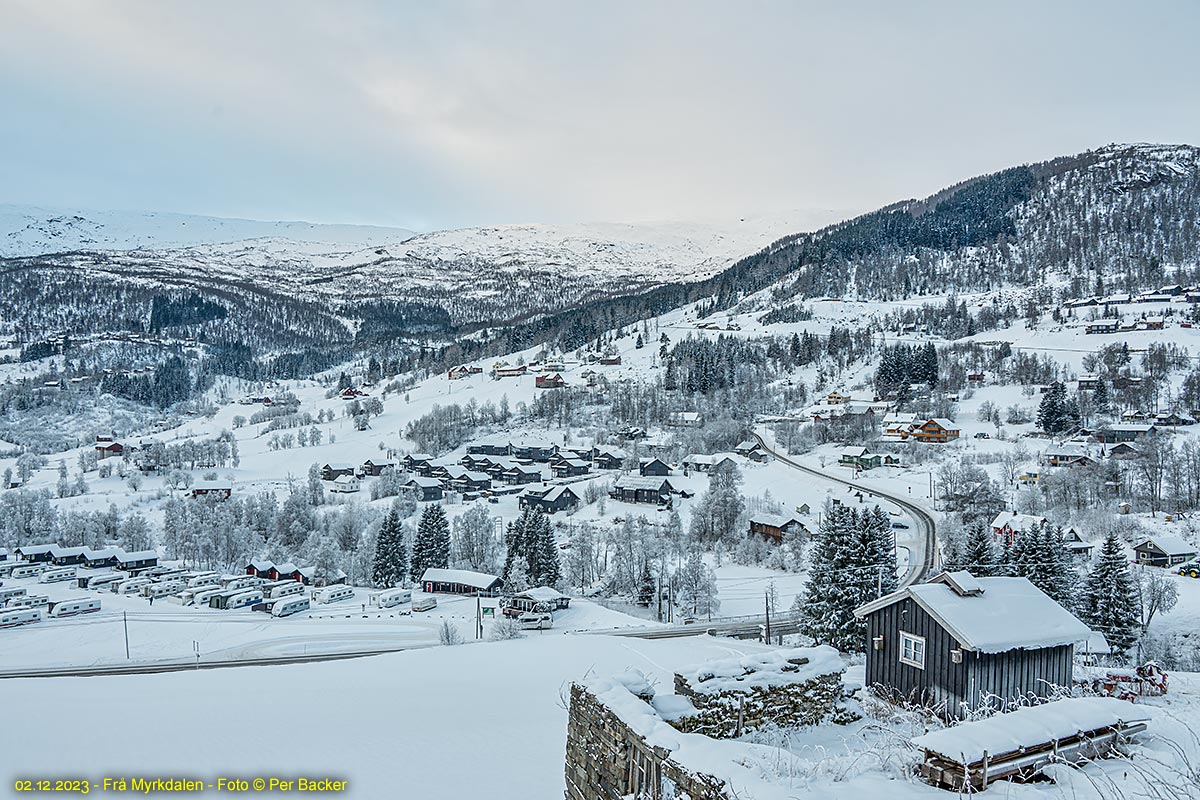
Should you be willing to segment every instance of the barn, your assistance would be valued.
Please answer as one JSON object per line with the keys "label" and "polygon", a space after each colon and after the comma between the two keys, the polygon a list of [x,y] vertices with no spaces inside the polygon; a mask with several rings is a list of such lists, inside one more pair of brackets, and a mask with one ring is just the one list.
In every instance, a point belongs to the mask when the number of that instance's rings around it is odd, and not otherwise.
{"label": "barn", "polygon": [[1089,638],[1091,630],[1024,577],[975,577],[963,571],[938,575],[928,583],[909,586],[858,608],[854,614],[868,624],[866,684],[887,698],[929,706],[946,718],[956,718],[970,710],[1033,696],[1045,698],[1058,686],[1072,686],[1074,645]]}
{"label": "barn", "polygon": [[422,589],[427,593],[440,593],[497,596],[503,587],[503,580],[497,576],[468,570],[437,568],[427,568],[421,578]]}
{"label": "barn", "polygon": [[793,517],[767,514],[757,514],[751,516],[749,520],[749,534],[753,536],[759,536],[765,541],[777,544],[783,542],[784,538],[796,534],[802,534],[808,532],[803,523]]}

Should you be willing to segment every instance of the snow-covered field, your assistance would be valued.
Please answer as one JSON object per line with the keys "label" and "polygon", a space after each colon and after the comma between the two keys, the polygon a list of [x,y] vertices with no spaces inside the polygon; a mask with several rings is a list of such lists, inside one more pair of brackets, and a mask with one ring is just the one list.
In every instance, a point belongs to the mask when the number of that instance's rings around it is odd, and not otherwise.
{"label": "snow-covered field", "polygon": [[[649,641],[602,636],[553,634],[526,641],[430,648],[345,662],[187,672],[131,677],[23,679],[5,683],[5,766],[22,775],[71,775],[94,780],[113,775],[179,776],[214,782],[218,777],[343,779],[350,797],[428,796],[561,797],[569,682],[639,670],[662,692],[670,692],[672,673],[706,660],[763,651],[761,644],[707,638]],[[856,797],[937,798],[946,794],[919,782],[913,772],[918,756],[903,742],[925,730],[909,718],[799,729],[787,739],[794,758],[781,757],[768,794],[758,768],[749,766],[740,797],[759,799]],[[996,786],[991,791],[1013,798],[1108,798],[1133,789],[1167,765],[1200,755],[1187,721],[1200,707],[1200,676],[1173,676],[1171,695],[1130,711],[1151,716],[1151,734],[1132,762],[1150,773],[1130,770],[1125,762],[1097,763],[1080,770],[1055,770],[1059,783]],[[46,709],[70,709],[72,720],[111,719],[116,697],[125,706],[154,711],[149,717],[134,711],[114,736],[83,730],[69,735],[87,743],[63,755],[64,723]],[[1180,743],[1178,753],[1163,736]]]}

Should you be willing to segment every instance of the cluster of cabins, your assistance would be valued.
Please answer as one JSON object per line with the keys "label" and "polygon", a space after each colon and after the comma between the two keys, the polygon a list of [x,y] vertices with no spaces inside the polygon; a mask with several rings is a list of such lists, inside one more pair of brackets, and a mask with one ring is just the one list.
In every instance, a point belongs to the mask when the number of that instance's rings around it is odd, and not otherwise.
{"label": "cluster of cabins", "polygon": [[251,559],[244,567],[244,575],[265,579],[271,582],[290,580],[317,587],[332,585],[345,584],[348,577],[345,572],[338,570],[332,574],[321,573],[313,566],[301,567],[289,562],[278,563],[265,559]]}
{"label": "cluster of cabins", "polygon": [[[1196,558],[1198,550],[1181,537],[1171,534],[1159,534],[1140,538],[1133,548],[1136,562],[1141,565],[1161,567],[1173,567]],[[1045,516],[1022,514],[1005,511],[994,517],[991,526],[995,541],[1005,546],[1011,546],[1021,535],[1044,530],[1051,524]],[[1089,557],[1094,549],[1094,543],[1086,540],[1076,528],[1067,528],[1062,533],[1064,549],[1075,556]]]}
{"label": "cluster of cabins", "polygon": [[[37,564],[41,563],[59,566],[85,566],[89,568],[113,568],[132,573],[138,572],[158,565],[158,553],[154,550],[147,550],[128,552],[118,547],[94,549],[86,546],[64,546],[54,543],[42,543],[16,546],[11,557],[26,563]],[[0,550],[0,561],[6,561],[11,558],[7,551]]]}
{"label": "cluster of cabins", "polygon": [[891,454],[870,453],[867,447],[857,446],[844,448],[839,457],[839,464],[852,467],[857,470],[868,470],[884,466],[898,466],[901,462],[899,456]]}

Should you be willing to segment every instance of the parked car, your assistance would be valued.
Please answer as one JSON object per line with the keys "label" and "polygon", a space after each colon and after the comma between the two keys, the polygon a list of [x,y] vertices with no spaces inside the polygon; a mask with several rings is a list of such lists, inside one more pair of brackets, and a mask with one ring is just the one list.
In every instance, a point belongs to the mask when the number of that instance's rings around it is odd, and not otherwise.
{"label": "parked car", "polygon": [[974,434],[974,439],[990,439],[990,435],[986,432],[978,432]]}
{"label": "parked car", "polygon": [[905,530],[911,527],[906,523],[898,521],[893,521],[891,525],[892,529],[900,529]]}

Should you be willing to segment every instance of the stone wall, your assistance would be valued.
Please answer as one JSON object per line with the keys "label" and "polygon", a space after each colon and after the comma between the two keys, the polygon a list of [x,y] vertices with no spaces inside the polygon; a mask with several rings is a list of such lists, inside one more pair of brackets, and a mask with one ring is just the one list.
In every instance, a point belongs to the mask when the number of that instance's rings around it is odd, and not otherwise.
{"label": "stone wall", "polygon": [[682,675],[676,674],[674,681],[675,693],[690,700],[698,713],[670,720],[671,725],[684,732],[701,733],[713,738],[732,738],[770,726],[789,727],[816,725],[834,716],[836,722],[844,721],[835,715],[835,708],[842,695],[842,673],[829,673],[802,682],[713,691],[695,685]]}
{"label": "stone wall", "polygon": [[[566,800],[619,800],[631,796],[653,800],[733,800],[725,791],[723,780],[704,774],[691,772],[671,760],[668,751],[650,745],[585,688],[577,684],[572,686],[566,752]],[[642,794],[632,795],[634,764],[640,767]]]}

